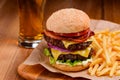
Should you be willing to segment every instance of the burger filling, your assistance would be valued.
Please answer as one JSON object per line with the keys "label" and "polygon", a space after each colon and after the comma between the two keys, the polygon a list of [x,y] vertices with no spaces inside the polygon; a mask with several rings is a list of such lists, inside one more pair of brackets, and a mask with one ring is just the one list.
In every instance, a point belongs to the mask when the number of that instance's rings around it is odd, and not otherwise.
{"label": "burger filling", "polygon": [[54,46],[58,47],[62,49],[65,49],[71,51],[82,50],[87,48],[92,42],[91,40],[85,41],[87,42],[82,42],[80,43],[71,41],[61,40],[51,38],[45,35],[44,34],[44,38],[47,42],[50,47],[51,45]]}
{"label": "burger filling", "polygon": [[[90,46],[90,45],[92,42],[92,40],[90,40],[90,36],[94,35],[94,32],[93,32],[88,29],[83,31],[82,32],[66,34],[55,33],[50,31],[45,30],[44,33],[44,39],[46,40],[49,47],[50,48],[45,48],[44,51],[45,55],[48,56],[49,56],[50,62],[50,64],[55,64],[53,63],[59,64],[63,64],[71,66],[82,65],[88,64],[87,63],[92,61],[91,55],[92,57],[93,50]],[[70,36],[71,35],[73,36]]]}
{"label": "burger filling", "polygon": [[71,52],[66,52],[58,50],[51,48],[45,48],[44,51],[45,55],[51,57],[49,58],[50,60],[50,64],[55,64],[53,63],[59,64],[63,64],[71,66],[82,65],[88,64],[87,63],[92,61],[91,57],[93,52],[93,49],[90,47],[86,48],[88,49],[82,50]]}

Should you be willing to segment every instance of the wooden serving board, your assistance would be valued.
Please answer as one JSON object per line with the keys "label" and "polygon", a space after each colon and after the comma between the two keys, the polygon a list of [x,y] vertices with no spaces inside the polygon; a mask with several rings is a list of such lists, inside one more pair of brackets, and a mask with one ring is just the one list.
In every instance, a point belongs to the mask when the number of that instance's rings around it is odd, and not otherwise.
{"label": "wooden serving board", "polygon": [[80,77],[78,78],[74,78],[58,73],[53,73],[47,70],[43,67],[40,65],[36,65],[30,66],[23,64],[21,64],[18,68],[18,73],[24,78],[28,80],[90,80],[88,79]]}
{"label": "wooden serving board", "polygon": [[[18,73],[24,78],[28,80],[90,80],[88,79],[80,77],[78,78],[74,78],[58,73],[53,73],[49,71],[39,64],[37,65],[29,66],[31,65],[26,65],[22,63],[18,68]],[[91,20],[91,25],[90,25],[93,31],[102,30],[107,29],[105,28],[109,28],[111,31],[120,29],[120,25],[110,22],[102,20]]]}

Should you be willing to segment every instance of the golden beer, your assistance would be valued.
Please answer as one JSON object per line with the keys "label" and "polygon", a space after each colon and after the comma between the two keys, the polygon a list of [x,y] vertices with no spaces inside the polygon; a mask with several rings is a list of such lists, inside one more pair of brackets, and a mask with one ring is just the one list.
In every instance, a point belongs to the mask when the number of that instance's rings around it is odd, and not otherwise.
{"label": "golden beer", "polygon": [[28,48],[33,48],[37,46],[41,40],[42,39],[43,27],[43,18],[44,10],[45,0],[18,0],[19,8],[19,12],[20,24],[19,35],[19,39],[18,41],[20,46],[22,46]]}

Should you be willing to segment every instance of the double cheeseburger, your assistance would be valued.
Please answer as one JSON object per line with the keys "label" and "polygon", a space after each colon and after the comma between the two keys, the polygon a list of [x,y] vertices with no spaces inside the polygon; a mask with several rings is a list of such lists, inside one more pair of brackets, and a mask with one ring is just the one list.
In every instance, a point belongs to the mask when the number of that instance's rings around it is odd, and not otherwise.
{"label": "double cheeseburger", "polygon": [[48,45],[48,46],[49,47],[44,49],[44,54],[49,57],[49,61],[51,65],[58,69],[65,71],[79,71],[87,68],[92,60],[91,55],[92,57],[93,51],[93,50],[91,46],[89,45],[93,42],[92,41],[90,38],[93,34],[94,36],[94,32],[91,31],[89,27],[90,23],[90,20],[87,14],[80,10],[71,8],[65,8],[67,9],[62,9],[57,11],[51,15],[48,19],[46,23],[46,29],[44,31],[44,38]]}

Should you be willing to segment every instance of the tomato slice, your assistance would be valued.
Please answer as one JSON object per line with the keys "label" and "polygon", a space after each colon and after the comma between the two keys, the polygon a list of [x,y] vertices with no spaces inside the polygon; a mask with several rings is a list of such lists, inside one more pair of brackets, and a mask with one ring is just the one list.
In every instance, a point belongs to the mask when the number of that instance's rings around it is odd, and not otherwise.
{"label": "tomato slice", "polygon": [[[57,35],[55,35],[57,34],[50,31],[44,30],[45,35],[46,35],[52,38],[60,40],[66,40],[78,42],[83,42],[87,40],[90,36],[94,35],[94,32],[93,32],[89,30],[90,31],[85,31],[83,35],[83,32],[81,36],[67,37],[64,36],[64,37]],[[68,35],[68,34],[67,33],[67,35]]]}
{"label": "tomato slice", "polygon": [[89,31],[89,33],[79,37],[75,39],[73,37],[72,41],[79,42],[84,42],[85,41],[90,37],[94,35],[94,32],[93,31]]}
{"label": "tomato slice", "polygon": [[89,28],[80,32],[72,33],[55,33],[51,31],[50,32],[56,35],[63,37],[76,37],[86,34],[91,30]]}
{"label": "tomato slice", "polygon": [[52,38],[62,40],[63,38],[54,34],[54,33],[49,32],[51,31],[44,30],[45,35],[46,35]]}

